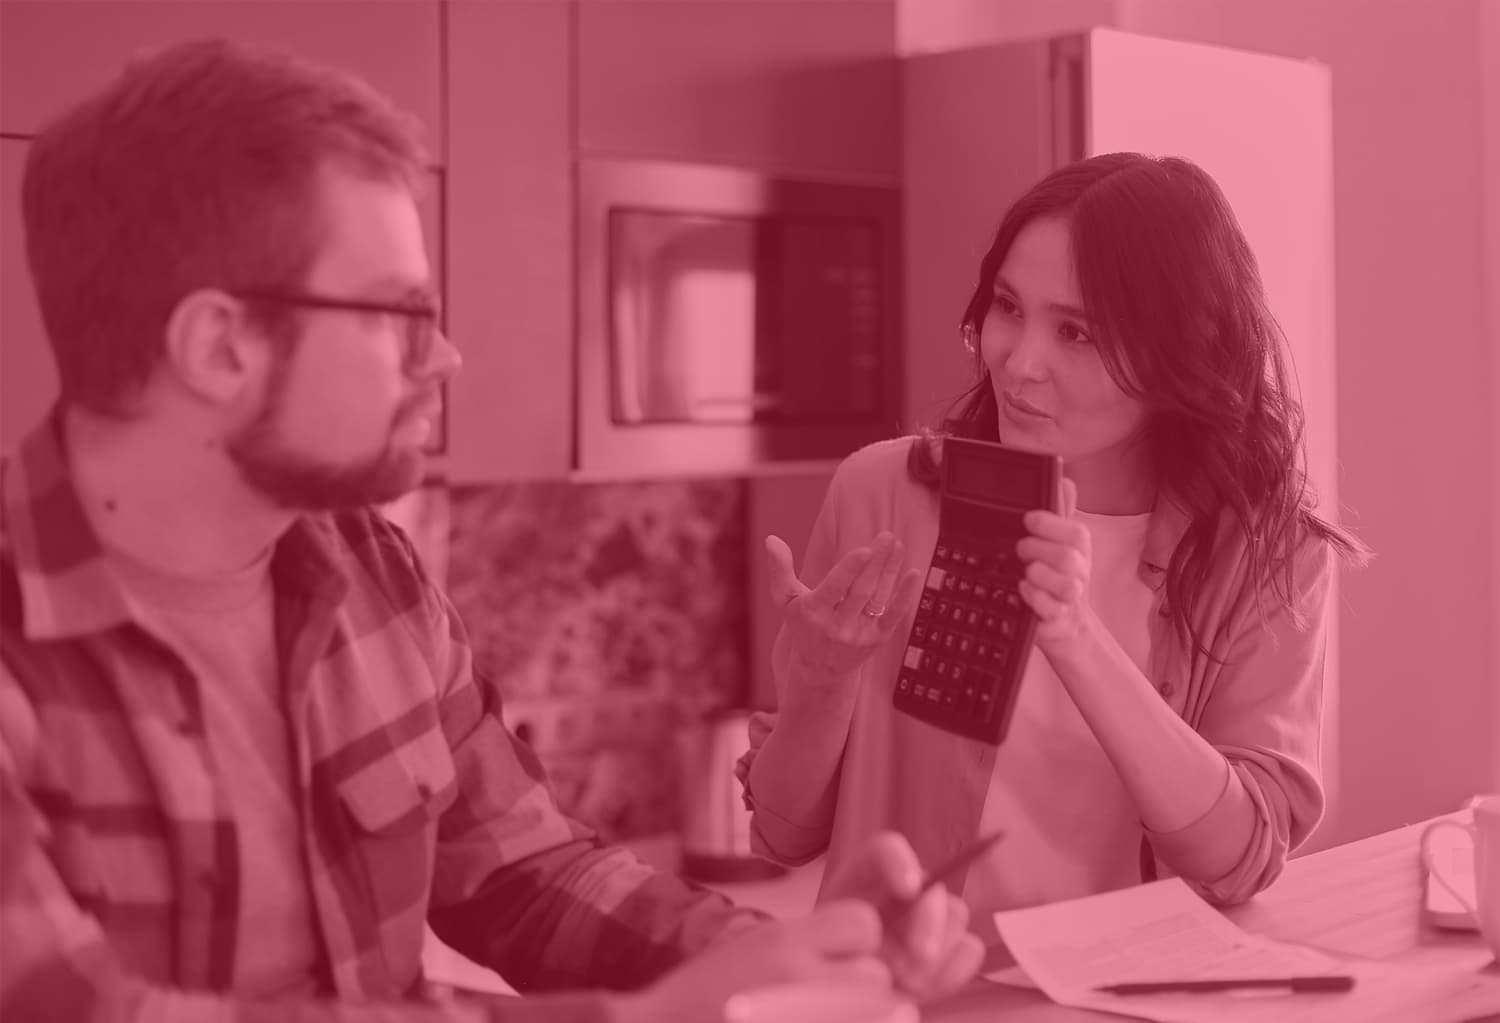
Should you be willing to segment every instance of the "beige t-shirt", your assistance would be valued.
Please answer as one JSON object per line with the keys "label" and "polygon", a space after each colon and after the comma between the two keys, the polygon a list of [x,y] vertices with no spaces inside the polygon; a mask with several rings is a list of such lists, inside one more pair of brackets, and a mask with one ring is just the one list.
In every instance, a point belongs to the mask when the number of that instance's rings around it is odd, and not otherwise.
{"label": "beige t-shirt", "polygon": [[[1028,661],[1006,738],[999,748],[980,821],[980,834],[1003,829],[1006,837],[969,872],[963,894],[973,911],[983,912],[1037,905],[1138,884],[1142,828],[1135,804],[1115,769],[1043,653],[1034,647]],[[1076,517],[1090,530],[1093,554],[1088,596],[1092,608],[1133,662],[1145,672],[1150,645],[1147,622],[1153,594],[1138,571],[1151,515],[1112,516],[1079,512]]]}
{"label": "beige t-shirt", "polygon": [[308,883],[289,726],[281,701],[281,679],[274,634],[274,600],[269,547],[261,559],[234,574],[204,578],[166,574],[116,552],[111,556],[121,581],[144,609],[146,621],[155,626],[199,680],[209,749],[223,781],[236,826],[240,882],[234,991],[256,998],[315,993],[318,987],[320,944]]}

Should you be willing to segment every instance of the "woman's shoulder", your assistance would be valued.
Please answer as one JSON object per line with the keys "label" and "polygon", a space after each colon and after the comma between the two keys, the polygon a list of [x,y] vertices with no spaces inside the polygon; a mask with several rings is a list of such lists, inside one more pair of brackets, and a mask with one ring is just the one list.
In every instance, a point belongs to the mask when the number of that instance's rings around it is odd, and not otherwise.
{"label": "woman's shoulder", "polygon": [[893,475],[906,475],[908,462],[914,446],[924,439],[917,435],[905,435],[871,443],[847,455],[839,465],[838,474],[850,479],[867,477],[886,478]]}
{"label": "woman's shoulder", "polygon": [[913,476],[909,468],[910,457],[915,445],[923,439],[912,434],[874,442],[856,450],[845,457],[836,468],[829,489],[830,496],[840,507],[849,508],[870,505],[891,511],[910,506],[926,490]]}

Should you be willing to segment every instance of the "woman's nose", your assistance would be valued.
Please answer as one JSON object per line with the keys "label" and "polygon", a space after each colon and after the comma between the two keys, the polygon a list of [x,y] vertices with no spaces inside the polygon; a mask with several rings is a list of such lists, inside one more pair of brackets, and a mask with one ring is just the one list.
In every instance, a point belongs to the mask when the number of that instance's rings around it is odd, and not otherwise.
{"label": "woman's nose", "polygon": [[1016,379],[1039,379],[1045,375],[1049,344],[1039,325],[1025,324],[1014,335],[1014,344],[1005,355],[1004,364],[1008,375]]}

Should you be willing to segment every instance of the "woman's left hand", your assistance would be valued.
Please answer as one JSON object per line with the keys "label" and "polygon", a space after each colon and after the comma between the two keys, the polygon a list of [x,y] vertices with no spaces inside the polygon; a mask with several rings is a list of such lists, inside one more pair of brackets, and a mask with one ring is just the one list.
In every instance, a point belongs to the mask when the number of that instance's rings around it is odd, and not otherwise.
{"label": "woman's left hand", "polygon": [[1019,595],[1039,618],[1035,641],[1048,656],[1064,651],[1087,638],[1095,624],[1094,614],[1088,600],[1088,586],[1092,565],[1091,537],[1086,526],[1075,518],[1076,487],[1072,480],[1064,478],[1061,485],[1062,513],[1036,509],[1026,513],[1024,521],[1030,534],[1017,543],[1017,552],[1025,566],[1024,578],[1019,582]]}

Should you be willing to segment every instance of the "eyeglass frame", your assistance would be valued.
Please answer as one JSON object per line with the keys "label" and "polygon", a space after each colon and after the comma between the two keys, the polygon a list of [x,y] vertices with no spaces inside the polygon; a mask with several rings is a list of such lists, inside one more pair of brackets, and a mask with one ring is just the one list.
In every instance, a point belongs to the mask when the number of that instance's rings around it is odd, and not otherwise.
{"label": "eyeglass frame", "polygon": [[419,369],[430,359],[438,334],[442,333],[442,303],[435,298],[430,306],[359,299],[346,299],[303,292],[268,289],[239,289],[226,292],[239,300],[318,310],[385,314],[402,316],[408,324],[402,335],[404,346],[403,365],[409,370]]}

